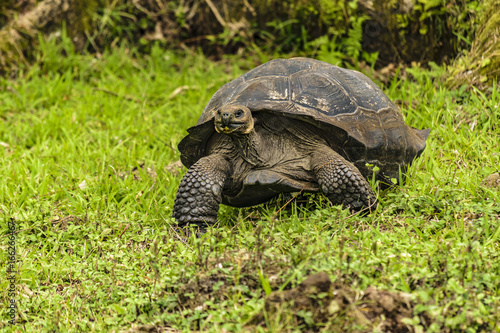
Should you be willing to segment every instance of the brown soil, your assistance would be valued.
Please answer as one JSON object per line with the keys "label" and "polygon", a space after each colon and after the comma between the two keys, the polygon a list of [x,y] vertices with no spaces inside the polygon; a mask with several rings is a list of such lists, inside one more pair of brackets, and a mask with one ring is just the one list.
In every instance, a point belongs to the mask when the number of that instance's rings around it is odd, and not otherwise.
{"label": "brown soil", "polygon": [[485,178],[482,183],[483,186],[491,188],[499,188],[500,186],[500,173],[493,173]]}
{"label": "brown soil", "polygon": [[[314,332],[327,330],[357,332],[372,332],[375,328],[381,332],[414,332],[413,327],[404,323],[403,319],[413,317],[413,305],[408,294],[384,291],[371,287],[362,292],[354,290],[349,286],[339,282],[332,283],[329,277],[324,271],[310,276],[295,288],[271,293],[266,299],[263,311],[249,320],[247,327],[251,332],[258,326],[266,327],[265,315],[269,322],[279,322],[285,327],[301,327],[301,331]],[[189,308],[203,311],[207,300],[218,302],[228,298],[234,291],[234,281],[223,275],[200,275],[190,282],[180,287],[178,292],[179,310]],[[246,286],[251,290],[260,289],[260,283],[255,270],[253,275],[244,273],[244,268],[238,284]],[[281,278],[270,279],[274,289],[284,282]],[[279,268],[275,266],[270,268],[279,274]],[[273,276],[269,271],[265,275]]]}
{"label": "brown soil", "polygon": [[[409,294],[379,290],[372,286],[362,291],[354,290],[340,277],[333,283],[327,273],[321,272],[309,276],[294,289],[285,284],[292,265],[287,260],[259,252],[250,252],[240,251],[214,256],[193,264],[199,266],[199,272],[194,277],[182,279],[174,286],[167,286],[166,293],[177,295],[177,305],[163,311],[185,312],[185,310],[205,312],[212,304],[218,304],[229,299],[235,299],[234,295],[238,293],[244,298],[265,298],[265,305],[261,312],[250,318],[245,325],[246,331],[255,331],[260,328],[286,332],[292,328],[305,332],[414,332],[414,328],[410,325],[405,324],[404,319],[412,319],[414,304],[411,300]],[[127,332],[139,332],[176,331],[172,327],[166,326],[142,325],[133,327]],[[266,297],[259,274],[260,271],[269,282],[271,289],[276,290],[284,286],[285,290],[273,292]],[[279,327],[268,327],[269,323],[273,323]],[[199,329],[195,325],[194,330]]]}
{"label": "brown soil", "polygon": [[[377,331],[388,332],[414,332],[413,328],[403,322],[403,318],[413,318],[413,307],[409,295],[379,290],[370,286],[363,292],[356,291],[342,283],[332,283],[328,275],[324,271],[310,276],[295,288],[286,291],[274,292],[266,299],[265,310],[268,316],[272,318],[286,311],[292,312],[295,316],[291,322],[295,326],[300,325],[306,327],[305,331],[319,331],[328,327],[337,331],[345,331],[370,332],[377,327]],[[264,315],[260,314],[254,318],[253,323],[259,325],[264,325]],[[307,322],[302,314],[309,312],[313,320],[312,324]]]}

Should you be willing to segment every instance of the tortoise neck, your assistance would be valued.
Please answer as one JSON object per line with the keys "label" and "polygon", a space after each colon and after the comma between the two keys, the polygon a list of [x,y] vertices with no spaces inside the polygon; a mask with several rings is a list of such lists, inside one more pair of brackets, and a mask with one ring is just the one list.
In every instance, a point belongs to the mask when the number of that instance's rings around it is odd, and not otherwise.
{"label": "tortoise neck", "polygon": [[261,157],[261,153],[259,148],[263,147],[262,146],[262,140],[261,135],[256,132],[254,128],[250,133],[243,135],[235,135],[231,136],[232,141],[235,147],[242,158],[249,163],[255,166],[264,164],[264,162]]}

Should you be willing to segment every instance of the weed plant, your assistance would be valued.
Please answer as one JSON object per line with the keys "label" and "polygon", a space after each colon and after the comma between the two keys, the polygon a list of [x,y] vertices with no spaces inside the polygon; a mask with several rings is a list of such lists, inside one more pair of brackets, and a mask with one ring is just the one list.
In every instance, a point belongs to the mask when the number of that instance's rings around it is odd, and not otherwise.
{"label": "weed plant", "polygon": [[[36,64],[15,80],[0,78],[0,205],[1,227],[0,330],[5,331],[116,331],[147,324],[182,331],[302,331],[377,331],[376,322],[353,328],[346,313],[338,313],[327,322],[315,323],[307,311],[272,316],[266,312],[265,297],[272,292],[294,288],[310,274],[325,271],[333,281],[342,282],[360,293],[368,287],[409,294],[413,303],[413,317],[403,319],[409,330],[421,332],[496,331],[500,320],[500,189],[480,185],[485,177],[497,171],[500,164],[500,94],[496,89],[488,96],[475,90],[445,90],[438,79],[442,72],[440,66],[428,71],[415,67],[397,74],[384,91],[400,106],[408,124],[418,128],[432,128],[425,153],[411,166],[407,184],[379,193],[380,205],[376,212],[364,218],[330,205],[320,196],[310,196],[279,211],[282,201],[242,210],[221,206],[220,222],[203,237],[183,240],[173,231],[171,213],[177,187],[184,171],[171,166],[180,158],[176,146],[197,119],[206,103],[218,88],[255,65],[252,60],[230,57],[216,64],[198,55],[173,53],[155,46],[146,57],[122,46],[97,58],[75,54],[70,44],[43,42]],[[9,220],[16,223],[17,278],[16,283],[17,325],[8,324],[8,281],[4,278]],[[266,320],[257,326],[254,319],[264,312]]]}

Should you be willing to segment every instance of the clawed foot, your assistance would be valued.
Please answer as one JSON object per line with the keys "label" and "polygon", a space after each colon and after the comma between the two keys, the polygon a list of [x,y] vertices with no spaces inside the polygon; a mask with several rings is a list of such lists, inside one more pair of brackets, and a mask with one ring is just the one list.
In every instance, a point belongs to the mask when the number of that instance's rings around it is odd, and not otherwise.
{"label": "clawed foot", "polygon": [[190,225],[194,225],[205,229],[207,225],[213,225],[217,219],[217,214],[222,197],[222,192],[228,172],[229,168],[228,162],[220,155],[211,155],[202,158],[192,166],[189,169],[181,181],[175,201],[172,215],[182,228]]}
{"label": "clawed foot", "polygon": [[351,202],[350,204],[343,204],[344,207],[349,208],[352,214],[359,214],[360,216],[364,216],[368,215],[376,210],[378,204],[376,200],[373,196],[373,201],[368,201],[368,203],[366,203],[358,201]]}
{"label": "clawed foot", "polygon": [[181,241],[186,242],[187,242],[189,238],[194,234],[196,238],[200,238],[205,234],[206,234],[208,226],[200,225],[196,225],[190,224],[192,225],[186,225],[182,227],[178,226],[173,228],[177,236]]}
{"label": "clawed foot", "polygon": [[356,167],[335,152],[331,151],[320,155],[316,155],[314,160],[316,177],[322,191],[335,206],[340,204],[348,208],[354,213],[359,212],[363,214],[367,214],[376,209],[376,196],[369,184]]}

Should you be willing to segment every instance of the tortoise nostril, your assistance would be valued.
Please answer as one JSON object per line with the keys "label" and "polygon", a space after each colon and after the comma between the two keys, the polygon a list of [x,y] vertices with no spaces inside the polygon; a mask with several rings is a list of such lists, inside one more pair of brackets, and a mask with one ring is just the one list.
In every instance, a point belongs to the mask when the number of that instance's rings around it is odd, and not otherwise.
{"label": "tortoise nostril", "polygon": [[231,122],[231,118],[230,113],[226,112],[222,112],[221,119],[222,123],[226,125],[227,125]]}

